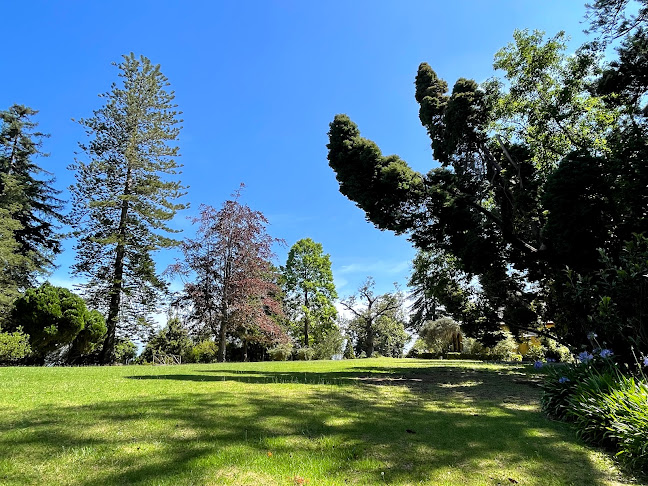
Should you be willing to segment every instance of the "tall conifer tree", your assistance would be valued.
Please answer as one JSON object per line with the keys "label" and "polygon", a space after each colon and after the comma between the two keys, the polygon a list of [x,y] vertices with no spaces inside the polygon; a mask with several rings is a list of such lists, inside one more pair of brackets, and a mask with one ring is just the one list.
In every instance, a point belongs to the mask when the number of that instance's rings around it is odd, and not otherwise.
{"label": "tall conifer tree", "polygon": [[49,136],[35,130],[38,124],[31,119],[38,112],[28,107],[16,104],[4,111],[0,111],[0,234],[1,238],[0,249],[0,307],[11,302],[19,290],[34,285],[36,274],[44,274],[52,269],[55,255],[60,252],[61,248],[55,225],[65,220],[61,214],[62,201],[57,197],[60,192],[51,186],[55,179],[35,162],[35,158],[48,156],[40,150],[43,138]]}
{"label": "tall conifer tree", "polygon": [[108,330],[101,355],[103,363],[113,362],[116,333],[127,334],[133,333],[155,308],[167,286],[159,276],[152,258],[153,252],[177,245],[178,241],[167,236],[175,231],[168,225],[178,210],[186,206],[175,201],[184,194],[184,187],[172,177],[178,174],[181,166],[176,161],[180,150],[175,144],[179,134],[179,114],[174,103],[174,93],[168,89],[169,84],[159,67],[143,56],[138,59],[131,52],[119,65],[121,85],[113,84],[110,91],[100,96],[106,100],[105,105],[94,112],[94,117],[79,120],[86,129],[89,141],[80,146],[88,161],[77,159],[70,169],[76,170],[76,183],[70,188],[73,196],[72,216],[78,238],[76,262],[73,269],[86,278],[85,293],[91,305],[105,312]]}

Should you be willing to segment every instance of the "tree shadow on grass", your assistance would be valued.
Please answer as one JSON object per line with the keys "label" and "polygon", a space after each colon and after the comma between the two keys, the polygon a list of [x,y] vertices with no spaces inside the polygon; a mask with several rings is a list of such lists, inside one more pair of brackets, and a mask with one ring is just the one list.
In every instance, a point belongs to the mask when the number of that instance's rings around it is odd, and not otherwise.
{"label": "tree shadow on grass", "polygon": [[[511,484],[509,478],[522,484],[588,485],[611,484],[564,424],[548,422],[532,405],[528,386],[504,381],[496,372],[453,378],[420,370],[407,373],[410,378],[427,374],[426,386],[355,386],[370,370],[348,373],[320,373],[322,386],[312,386],[306,373],[306,387],[294,386],[305,373],[247,372],[243,374],[176,374],[128,377],[132,379],[174,380],[183,382],[172,396],[157,397],[152,393],[116,401],[101,401],[81,406],[57,405],[37,408],[11,420],[0,414],[0,430],[12,431],[0,435],[0,464],[25,458],[38,464],[22,476],[0,466],[0,482],[23,484],[47,483],[49,470],[75,468],[86,472],[78,476],[65,476],[65,483],[87,486],[137,484],[296,484],[291,478],[304,476],[312,484],[479,484]],[[496,401],[492,389],[487,396],[476,390],[507,385]],[[350,381],[338,385],[324,383],[335,378]],[[288,386],[267,387],[274,378]],[[238,382],[236,391],[231,389],[233,382]],[[283,388],[286,397],[276,391]]]}
{"label": "tree shadow on grass", "polygon": [[[197,374],[184,373],[128,376],[129,379],[142,380],[170,380],[207,382],[214,381],[225,382],[229,381],[253,384],[353,385],[363,384],[367,385],[404,386],[416,393],[432,394],[442,399],[462,394],[467,397],[479,400],[505,400],[515,399],[519,402],[528,404],[537,403],[539,399],[539,380],[525,375],[523,372],[509,369],[497,370],[461,365],[446,365],[442,366],[401,368],[403,367],[357,367],[352,371],[277,371],[245,370],[235,371],[224,369],[195,370]],[[515,385],[525,385],[536,387],[536,391],[531,391],[526,387],[520,387]]]}

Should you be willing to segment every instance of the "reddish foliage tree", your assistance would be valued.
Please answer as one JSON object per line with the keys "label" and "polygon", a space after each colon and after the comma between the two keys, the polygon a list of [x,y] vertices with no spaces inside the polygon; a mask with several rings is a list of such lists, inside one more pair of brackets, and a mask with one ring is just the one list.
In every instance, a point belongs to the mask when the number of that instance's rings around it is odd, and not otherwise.
{"label": "reddish foliage tree", "polygon": [[180,246],[185,258],[168,267],[167,272],[182,276],[184,280],[193,277],[192,281],[185,281],[183,300],[190,302],[192,322],[215,336],[219,346],[218,361],[225,361],[227,336],[235,334],[243,341],[245,359],[248,340],[268,344],[285,341],[289,339],[273,317],[282,315],[282,307],[278,299],[279,289],[273,277],[274,269],[270,261],[274,257],[272,245],[280,240],[271,237],[266,233],[267,220],[261,212],[252,210],[239,202],[241,190],[244,184],[218,210],[208,205],[200,205],[200,216],[192,219],[192,224],[199,224],[196,239],[185,239]]}

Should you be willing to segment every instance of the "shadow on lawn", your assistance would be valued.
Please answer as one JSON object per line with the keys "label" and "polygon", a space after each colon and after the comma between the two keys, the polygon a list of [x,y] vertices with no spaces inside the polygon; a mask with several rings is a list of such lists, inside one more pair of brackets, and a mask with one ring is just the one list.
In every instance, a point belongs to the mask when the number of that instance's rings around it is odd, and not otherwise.
{"label": "shadow on lawn", "polygon": [[[528,404],[537,403],[540,394],[515,385],[527,385],[538,388],[540,381],[513,370],[500,371],[489,369],[447,365],[442,367],[401,368],[397,367],[358,367],[351,371],[305,372],[282,372],[251,370],[233,371],[225,369],[195,370],[198,374],[169,374],[128,376],[127,378],[137,380],[169,380],[207,382],[216,381],[220,382],[231,381],[253,384],[293,384],[316,385],[367,385],[404,386],[416,393],[432,394],[431,398],[447,398],[460,395],[466,398],[481,400],[503,400],[515,398],[518,402]],[[505,389],[510,393],[502,393]]]}
{"label": "shadow on lawn", "polygon": [[[74,484],[93,486],[112,484],[220,484],[217,473],[228,467],[217,461],[227,456],[229,447],[240,447],[242,452],[269,461],[280,461],[287,474],[269,479],[284,484],[300,471],[299,462],[321,461],[316,470],[335,484],[355,483],[364,484],[410,484],[428,481],[433,472],[449,466],[458,473],[456,484],[461,484],[460,475],[475,478],[486,463],[501,462],[502,468],[523,467],[519,484],[533,484],[533,478],[551,478],[551,484],[605,485],[603,475],[590,461],[586,452],[575,446],[573,433],[562,424],[549,422],[535,410],[514,405],[535,402],[536,392],[492,371],[466,371],[456,376],[423,368],[406,373],[400,370],[374,368],[350,373],[278,373],[253,371],[229,374],[217,369],[210,373],[127,377],[134,379],[152,379],[209,382],[233,380],[251,384],[316,382],[339,380],[343,386],[307,387],[299,400],[270,395],[260,387],[239,396],[223,387],[198,389],[162,399],[148,396],[82,406],[50,406],[24,414],[12,423],[0,422],[1,430],[20,430],[20,434],[0,435],[0,462],[28,447],[41,453],[31,460],[46,462],[54,450],[99,448],[101,453],[88,464],[78,463],[92,472]],[[381,384],[407,385],[415,393],[385,394],[382,386],[366,386],[352,393],[344,383],[364,382],[373,374],[390,375],[393,381]],[[508,484],[507,477],[484,477],[480,484]],[[139,444],[158,444],[152,449],[139,453]],[[465,398],[461,404],[448,403],[449,398]],[[237,467],[245,468],[246,461],[243,457]],[[318,484],[317,478],[311,478],[310,485]],[[273,457],[265,457],[269,449]],[[425,408],[433,403],[436,409]]]}

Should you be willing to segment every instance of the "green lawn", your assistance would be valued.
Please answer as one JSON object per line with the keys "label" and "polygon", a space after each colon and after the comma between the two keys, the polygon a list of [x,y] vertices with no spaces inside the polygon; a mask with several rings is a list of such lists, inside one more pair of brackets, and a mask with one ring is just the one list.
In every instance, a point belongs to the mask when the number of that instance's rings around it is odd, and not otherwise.
{"label": "green lawn", "polygon": [[0,485],[94,485],[275,485],[418,484],[441,485],[599,485],[626,484],[608,457],[580,444],[570,426],[548,420],[539,412],[539,390],[523,367],[454,361],[399,360],[385,358],[329,362],[244,363],[150,367],[138,366],[69,368],[0,368]]}

